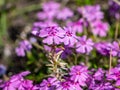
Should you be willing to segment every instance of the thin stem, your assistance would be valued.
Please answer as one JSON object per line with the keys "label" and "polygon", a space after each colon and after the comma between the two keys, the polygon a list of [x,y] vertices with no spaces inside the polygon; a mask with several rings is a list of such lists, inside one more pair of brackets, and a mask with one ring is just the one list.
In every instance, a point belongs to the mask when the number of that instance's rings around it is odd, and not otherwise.
{"label": "thin stem", "polygon": [[112,67],[112,52],[111,54],[112,50],[110,50],[110,54],[109,63],[109,74],[110,72],[110,71]]}
{"label": "thin stem", "polygon": [[117,40],[118,35],[119,23],[117,20],[116,25],[115,36],[115,40]]}

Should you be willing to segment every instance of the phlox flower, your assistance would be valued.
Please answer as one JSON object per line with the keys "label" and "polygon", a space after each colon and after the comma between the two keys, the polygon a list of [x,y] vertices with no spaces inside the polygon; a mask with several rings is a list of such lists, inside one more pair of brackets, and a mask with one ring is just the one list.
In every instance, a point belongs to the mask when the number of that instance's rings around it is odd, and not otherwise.
{"label": "phlox flower", "polygon": [[55,44],[60,44],[62,39],[61,38],[65,35],[61,32],[63,31],[62,28],[54,26],[50,26],[52,27],[47,27],[42,29],[41,31],[40,29],[40,35],[39,36],[43,38],[44,38],[43,41],[43,43],[47,43],[48,45]]}
{"label": "phlox flower", "polygon": [[101,37],[105,37],[106,36],[109,29],[109,27],[108,23],[103,22],[99,20],[97,20],[91,23],[92,30],[92,33],[95,35],[99,35]]}
{"label": "phlox flower", "polygon": [[68,26],[71,26],[73,31],[76,33],[76,32],[81,33],[83,32],[84,22],[83,18],[82,20],[81,18],[79,21],[68,23]]}
{"label": "phlox flower", "polygon": [[45,79],[41,82],[43,83],[40,83],[39,87],[38,85],[39,90],[56,90],[56,88],[58,85],[59,81],[55,78],[48,78],[46,81]]}
{"label": "phlox flower", "polygon": [[50,1],[49,2],[43,3],[42,6],[43,11],[38,13],[37,16],[40,20],[48,19],[51,20],[55,17],[57,13],[59,8],[60,8],[60,4],[56,2]]}
{"label": "phlox flower", "polygon": [[68,8],[67,7],[63,8],[63,9],[58,11],[57,14],[56,18],[60,20],[64,20],[68,19],[68,18],[73,16],[73,12]]}
{"label": "phlox flower", "polygon": [[78,82],[80,86],[85,86],[86,85],[86,81],[89,76],[88,73],[87,67],[80,65],[76,65],[78,66],[72,66],[70,69],[70,74],[69,72],[70,78],[73,82]]}
{"label": "phlox flower", "polygon": [[76,51],[79,53],[84,53],[89,54],[93,48],[94,42],[93,44],[92,39],[87,39],[87,37],[85,36],[81,37],[80,38],[79,36],[78,41],[76,44]]}
{"label": "phlox flower", "polygon": [[[14,75],[9,79],[11,80],[6,81],[3,86],[2,88],[4,88],[1,90],[18,90],[16,89],[20,90],[19,87],[21,84],[23,80],[24,82],[24,78],[22,78],[30,73],[29,71],[25,71],[19,74],[15,75]],[[21,89],[24,90],[26,89]],[[27,85],[26,84],[26,86],[27,86]]]}
{"label": "phlox flower", "polygon": [[109,11],[110,15],[116,18],[116,19],[120,19],[120,5],[113,0],[108,0],[109,6]]}
{"label": "phlox flower", "polygon": [[60,83],[57,88],[56,90],[82,90],[78,83],[74,83],[69,80],[65,81],[60,82]]}
{"label": "phlox flower", "polygon": [[64,39],[63,37],[62,41],[64,44],[65,45],[73,46],[77,41],[77,37],[75,33],[72,28],[73,27],[64,27],[63,31],[64,35]]}
{"label": "phlox flower", "polygon": [[108,75],[107,73],[107,79],[110,80],[114,81],[116,86],[120,86],[120,67],[114,67],[116,68],[112,68],[109,73]]}
{"label": "phlox flower", "polygon": [[26,40],[24,40],[20,42],[19,45],[15,50],[15,51],[17,55],[22,57],[25,56],[25,51],[30,51],[32,48],[32,46],[30,42]]}
{"label": "phlox flower", "polygon": [[92,22],[90,21],[99,20],[103,19],[104,15],[103,16],[103,12],[99,11],[101,10],[101,7],[98,5],[92,6],[88,5],[80,8],[78,8],[78,12],[81,14],[82,14],[83,17],[87,19],[87,21]]}
{"label": "phlox flower", "polygon": [[33,25],[32,32],[31,33],[36,36],[39,36],[40,34],[40,30],[44,28],[54,26],[58,26],[58,24],[52,21],[48,20],[47,21],[41,22],[35,22]]}

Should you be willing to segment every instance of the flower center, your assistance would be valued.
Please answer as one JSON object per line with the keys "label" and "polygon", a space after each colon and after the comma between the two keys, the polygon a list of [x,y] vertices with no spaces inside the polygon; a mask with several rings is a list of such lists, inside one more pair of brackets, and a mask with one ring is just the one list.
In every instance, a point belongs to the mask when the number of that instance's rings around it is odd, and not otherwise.
{"label": "flower center", "polygon": [[49,87],[52,85],[49,83],[46,85]]}
{"label": "flower center", "polygon": [[84,45],[87,43],[84,41],[80,41],[81,44]]}
{"label": "flower center", "polygon": [[69,31],[67,31],[66,34],[69,38],[70,37],[72,36],[72,33]]}
{"label": "flower center", "polygon": [[78,71],[75,73],[78,75],[82,74]]}

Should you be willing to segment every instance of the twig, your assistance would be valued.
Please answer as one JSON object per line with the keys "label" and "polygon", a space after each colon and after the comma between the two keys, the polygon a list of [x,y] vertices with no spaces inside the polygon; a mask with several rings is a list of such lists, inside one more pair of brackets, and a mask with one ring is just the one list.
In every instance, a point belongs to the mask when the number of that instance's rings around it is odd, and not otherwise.
{"label": "twig", "polygon": [[110,54],[109,63],[109,74],[112,66],[112,52],[111,54],[112,50],[110,50]]}

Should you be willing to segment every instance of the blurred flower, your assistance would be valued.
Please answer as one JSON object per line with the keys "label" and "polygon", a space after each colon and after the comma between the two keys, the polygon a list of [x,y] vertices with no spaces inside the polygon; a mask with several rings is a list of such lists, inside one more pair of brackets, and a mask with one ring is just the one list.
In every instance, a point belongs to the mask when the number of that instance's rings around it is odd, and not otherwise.
{"label": "blurred flower", "polygon": [[5,74],[7,69],[5,66],[1,64],[0,67],[0,76]]}
{"label": "blurred flower", "polygon": [[109,27],[108,23],[106,23],[98,20],[96,21],[95,21],[91,23],[92,31],[94,35],[98,35],[102,37],[106,36],[109,29]]}
{"label": "blurred flower", "polygon": [[93,48],[94,43],[93,43],[91,39],[87,39],[87,37],[85,36],[81,37],[80,38],[79,36],[78,41],[76,44],[76,51],[79,53],[84,53],[89,54],[90,52]]}
{"label": "blurred flower", "polygon": [[60,20],[66,20],[68,18],[73,16],[73,12],[68,8],[67,7],[63,8],[63,9],[58,11],[57,14],[56,18]]}
{"label": "blurred flower", "polygon": [[116,86],[120,86],[120,67],[114,67],[116,68],[112,68],[107,76],[108,81],[109,80],[113,80],[114,81]]}
{"label": "blurred flower", "polygon": [[82,14],[83,17],[87,19],[87,21],[91,22],[92,21],[96,20],[100,20],[104,18],[103,12],[100,11],[101,7],[99,5],[91,6],[87,5],[89,6],[83,6],[85,7],[78,8],[78,12],[81,14]]}
{"label": "blurred flower", "polygon": [[104,42],[100,42],[95,44],[95,47],[100,54],[105,55],[110,55],[111,54],[113,56],[118,56],[119,58],[120,47],[119,49],[119,44],[115,41],[112,43]]}
{"label": "blurred flower", "polygon": [[71,26],[73,31],[76,33],[76,32],[81,33],[83,32],[84,20],[82,19],[78,20],[80,21],[68,23],[68,26]]}
{"label": "blurred flower", "polygon": [[116,18],[116,19],[120,19],[120,5],[116,2],[113,0],[109,0],[109,11],[110,15]]}
{"label": "blurred flower", "polygon": [[30,51],[32,48],[32,46],[30,42],[26,40],[24,40],[20,42],[19,45],[15,50],[15,51],[18,56],[23,56],[21,57],[25,56],[25,51]]}
{"label": "blurred flower", "polygon": [[56,16],[57,12],[60,7],[60,4],[56,2],[50,1],[49,2],[43,3],[42,6],[43,12],[39,12],[37,15],[40,20],[42,20],[46,19],[51,20]]}

